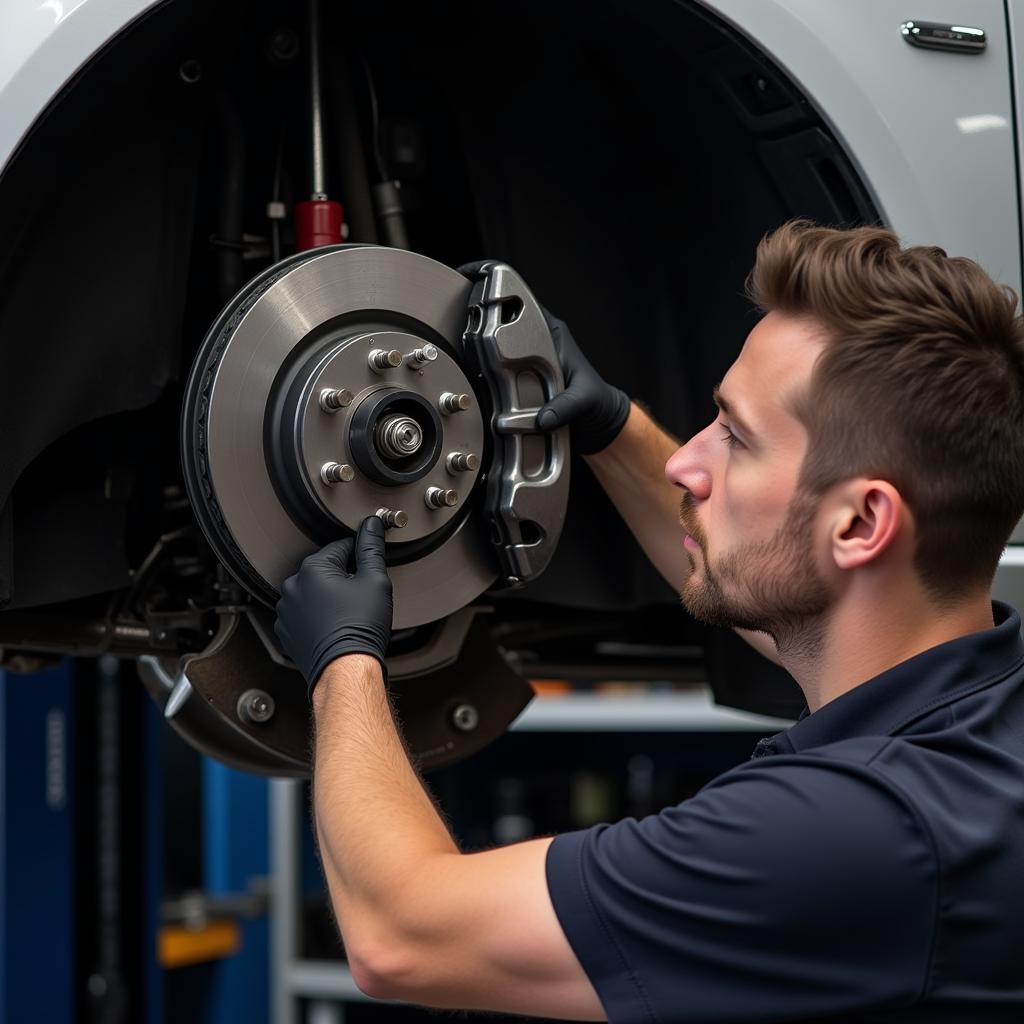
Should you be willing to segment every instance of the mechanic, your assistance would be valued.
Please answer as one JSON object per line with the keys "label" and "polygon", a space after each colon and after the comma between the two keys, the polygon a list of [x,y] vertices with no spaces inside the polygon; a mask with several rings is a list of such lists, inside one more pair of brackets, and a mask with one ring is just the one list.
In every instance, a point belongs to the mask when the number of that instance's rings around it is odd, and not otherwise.
{"label": "mechanic", "polygon": [[660,814],[471,854],[461,854],[405,752],[382,673],[393,610],[380,519],[310,557],[284,585],[278,608],[279,637],[311,685],[315,719],[314,822],[329,890],[356,982],[367,994],[422,1004],[586,1020],[639,1021],[1024,1021],[1024,649],[1018,612],[989,598],[997,561],[1024,508],[1024,333],[1013,292],[994,283],[975,263],[929,247],[904,248],[883,229],[832,230],[794,221],[761,241],[749,288],[762,317],[714,394],[719,416],[681,447],[588,364],[563,323],[551,320],[568,384],[537,416],[543,430],[564,425],[653,561],[699,619],[744,630],[793,674],[808,708],[791,728],[759,743],[751,759]]}

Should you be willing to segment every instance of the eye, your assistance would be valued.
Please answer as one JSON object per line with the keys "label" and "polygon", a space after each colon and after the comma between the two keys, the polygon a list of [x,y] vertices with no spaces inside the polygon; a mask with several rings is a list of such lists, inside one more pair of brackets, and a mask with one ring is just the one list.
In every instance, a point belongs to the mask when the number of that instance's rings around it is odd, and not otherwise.
{"label": "eye", "polygon": [[732,432],[726,424],[720,424],[724,431],[722,439],[729,448],[737,448],[742,447],[742,443]]}

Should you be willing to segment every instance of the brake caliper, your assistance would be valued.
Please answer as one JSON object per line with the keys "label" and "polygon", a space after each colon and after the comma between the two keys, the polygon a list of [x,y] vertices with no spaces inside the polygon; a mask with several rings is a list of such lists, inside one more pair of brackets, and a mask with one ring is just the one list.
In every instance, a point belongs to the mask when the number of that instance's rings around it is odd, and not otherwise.
{"label": "brake caliper", "polygon": [[541,308],[518,273],[506,264],[496,262],[479,265],[469,301],[469,322],[465,336],[467,354],[475,360],[492,398],[491,430],[494,438],[494,456],[483,510],[489,524],[505,585],[516,586],[535,578],[547,567],[557,545],[566,511],[569,485],[569,437],[567,428],[545,433],[536,424],[540,408],[564,387],[559,358]]}

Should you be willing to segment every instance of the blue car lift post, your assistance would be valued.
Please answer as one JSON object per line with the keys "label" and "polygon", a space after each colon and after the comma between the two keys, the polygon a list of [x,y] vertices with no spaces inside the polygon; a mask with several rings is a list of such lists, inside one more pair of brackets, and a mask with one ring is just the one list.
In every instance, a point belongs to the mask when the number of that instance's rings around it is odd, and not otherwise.
{"label": "blue car lift post", "polygon": [[[133,662],[108,658],[63,661],[51,670],[27,675],[0,671],[0,1022],[163,1024],[169,1004],[193,1021],[214,1024],[242,1019],[255,1024],[268,1021],[268,932],[266,918],[241,921],[242,946],[235,956],[168,971],[159,965],[157,952],[164,887],[163,793],[167,778],[162,755],[163,743],[178,742],[136,679]],[[252,879],[267,875],[268,786],[265,780],[236,772],[202,758],[202,806],[195,809],[195,826],[202,836],[202,888],[209,898],[245,890]]]}
{"label": "blue car lift post", "polygon": [[75,1020],[75,814],[75,795],[71,768],[74,756],[73,670],[69,661],[50,671],[26,676],[0,672],[0,925],[0,1020],[12,1024],[39,1020],[61,1024]]}

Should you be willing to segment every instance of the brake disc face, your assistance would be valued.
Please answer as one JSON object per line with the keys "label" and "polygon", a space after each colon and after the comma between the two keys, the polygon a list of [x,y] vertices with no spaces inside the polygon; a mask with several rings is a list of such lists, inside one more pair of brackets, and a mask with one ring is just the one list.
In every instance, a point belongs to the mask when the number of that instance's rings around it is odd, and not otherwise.
{"label": "brake disc face", "polygon": [[244,587],[267,604],[275,602],[283,579],[295,572],[303,558],[331,540],[351,534],[365,517],[379,511],[390,525],[387,538],[389,568],[394,585],[396,629],[438,620],[470,602],[496,580],[497,566],[481,522],[471,514],[483,490],[477,486],[492,448],[483,428],[490,401],[487,389],[467,376],[464,331],[471,285],[464,276],[430,259],[404,251],[365,246],[342,246],[294,257],[251,282],[215,324],[200,351],[187,386],[183,422],[183,460],[190,496],[211,546]]}

